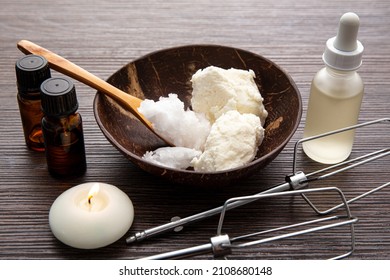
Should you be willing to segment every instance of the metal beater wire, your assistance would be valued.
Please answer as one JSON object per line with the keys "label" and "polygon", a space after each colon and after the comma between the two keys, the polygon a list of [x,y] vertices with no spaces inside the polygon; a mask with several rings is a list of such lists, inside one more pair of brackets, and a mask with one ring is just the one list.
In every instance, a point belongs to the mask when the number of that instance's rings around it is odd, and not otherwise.
{"label": "metal beater wire", "polygon": [[[340,173],[356,167],[385,156],[389,155],[390,151],[390,148],[385,148],[387,149],[383,149],[354,158],[322,169],[312,172],[308,174],[307,175],[308,178],[313,176],[342,166],[347,166],[345,167],[337,170],[312,179],[308,179],[308,181],[319,180],[325,179],[338,173]],[[357,162],[355,164],[351,165],[348,164],[355,162]]]}
{"label": "metal beater wire", "polygon": [[[334,175],[348,170],[372,161],[390,155],[390,148],[385,148],[350,160],[344,161],[338,164],[335,164],[326,168],[307,174],[308,178],[306,182],[312,182],[312,181],[325,179]],[[383,118],[379,119],[332,131],[327,133],[322,134],[311,137],[304,138],[296,142],[294,147],[293,168],[293,173],[297,172],[296,171],[296,167],[297,155],[299,145],[305,142],[351,130],[379,123],[383,123],[390,124],[390,118]],[[310,200],[305,194],[300,194],[303,198],[316,213],[320,215],[324,215],[329,213],[341,207],[342,207],[342,203],[321,212]],[[390,182],[382,185],[358,196],[348,201],[349,204],[354,202],[378,191],[388,186]],[[336,170],[322,175],[314,178],[312,176],[334,169],[339,167],[343,167]],[[354,162],[354,164],[350,164]]]}
{"label": "metal beater wire", "polygon": [[248,196],[244,196],[233,198],[228,199],[224,204],[221,212],[218,226],[217,231],[217,235],[222,235],[222,228],[226,213],[229,208],[228,205],[237,201],[248,201],[248,203],[256,201],[260,199],[268,198],[273,197],[289,195],[309,193],[313,193],[329,191],[336,191],[339,195],[343,206],[345,207],[347,216],[351,218],[351,213],[346,199],[344,195],[340,189],[333,187],[329,187],[325,188],[311,189],[299,190],[295,190],[287,192],[283,192],[264,194],[260,194]]}
{"label": "metal beater wire", "polygon": [[302,143],[324,137],[336,134],[350,130],[356,129],[358,128],[367,126],[379,123],[390,123],[390,118],[383,118],[375,120],[366,122],[352,126],[347,127],[332,131],[314,136],[301,139],[296,142],[294,147],[293,166],[292,170],[293,174],[296,172],[296,168],[297,162],[296,164],[297,158],[298,148]]}

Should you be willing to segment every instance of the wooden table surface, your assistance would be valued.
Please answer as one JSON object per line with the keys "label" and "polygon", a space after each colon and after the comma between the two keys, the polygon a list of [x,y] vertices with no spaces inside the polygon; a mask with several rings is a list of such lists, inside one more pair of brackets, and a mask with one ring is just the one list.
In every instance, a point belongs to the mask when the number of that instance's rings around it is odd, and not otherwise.
{"label": "wooden table surface", "polygon": [[[363,65],[359,71],[365,83],[365,92],[359,122],[389,117],[390,93],[390,4],[387,0],[377,1],[360,0],[348,1],[271,0],[211,1],[131,1],[86,0],[82,1],[12,1],[2,0],[0,12],[0,205],[0,259],[135,259],[173,250],[206,243],[216,232],[218,216],[188,226],[178,233],[168,233],[131,246],[125,245],[125,236],[167,222],[174,216],[184,217],[219,206],[230,197],[253,194],[284,181],[284,176],[292,172],[293,144],[302,137],[311,79],[323,65],[321,57],[327,39],[336,35],[338,20],[344,12],[355,11],[361,18],[359,37],[365,48]],[[55,179],[48,174],[44,154],[30,151],[25,147],[19,112],[17,105],[14,64],[22,55],[15,46],[20,39],[31,40],[69,59],[105,80],[119,68],[138,57],[160,49],[187,44],[215,44],[238,47],[265,56],[278,64],[290,74],[299,88],[303,102],[303,113],[301,123],[292,140],[274,161],[251,177],[233,186],[209,189],[173,185],[143,172],[122,156],[106,139],[96,124],[92,107],[95,90],[75,81],[80,106],[79,111],[83,117],[88,169],[85,175],[71,179]],[[122,239],[104,248],[93,250],[81,250],[68,247],[57,240],[50,231],[48,220],[49,209],[56,197],[71,186],[94,181],[105,182],[121,188],[133,201],[136,215],[131,229]],[[390,259],[390,187],[351,205],[352,214],[360,219],[355,228],[356,248],[350,259]],[[224,231],[232,236],[258,231],[281,224],[299,221],[303,217],[317,218],[300,197],[280,197],[254,203],[228,213]],[[341,229],[302,236],[290,241],[282,241],[234,251],[230,259],[318,259],[332,257],[348,244],[348,231]],[[311,184],[311,188],[336,186],[349,198],[389,181],[389,156]],[[379,124],[358,130],[352,157],[388,147],[390,141],[388,124]],[[299,152],[297,158],[298,168],[306,173],[322,168]],[[323,194],[318,200],[323,204],[334,202],[332,197]],[[211,259],[209,254],[193,257],[195,259]],[[53,77],[62,75],[53,71]]]}

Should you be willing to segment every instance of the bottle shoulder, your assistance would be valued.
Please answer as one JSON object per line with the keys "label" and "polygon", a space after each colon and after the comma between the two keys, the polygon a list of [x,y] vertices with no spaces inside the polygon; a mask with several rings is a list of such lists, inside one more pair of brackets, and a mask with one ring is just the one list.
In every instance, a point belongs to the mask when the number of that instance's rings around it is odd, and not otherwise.
{"label": "bottle shoulder", "polygon": [[347,98],[361,94],[363,94],[364,90],[364,84],[359,74],[355,71],[348,72],[344,72],[334,71],[326,67],[324,67],[316,73],[312,81],[312,89],[315,87],[318,91],[329,96],[333,96],[336,98]]}
{"label": "bottle shoulder", "polygon": [[21,102],[41,102],[40,93],[41,92],[24,92],[18,91],[17,96],[18,101]]}

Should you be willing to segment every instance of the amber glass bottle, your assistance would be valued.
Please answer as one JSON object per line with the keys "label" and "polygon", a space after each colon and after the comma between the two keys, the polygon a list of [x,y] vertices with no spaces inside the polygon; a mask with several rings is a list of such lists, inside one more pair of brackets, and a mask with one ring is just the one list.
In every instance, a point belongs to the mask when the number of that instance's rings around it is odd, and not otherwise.
{"label": "amber glass bottle", "polygon": [[45,144],[47,164],[49,171],[52,175],[59,176],[82,175],[86,169],[86,162],[84,140],[81,115],[77,112],[78,104],[74,84],[67,78],[51,78],[42,83],[41,87],[42,109],[45,115],[42,121],[42,127]]}
{"label": "amber glass bottle", "polygon": [[16,76],[18,92],[17,97],[24,133],[24,135],[27,147],[36,151],[43,151],[45,149],[41,126],[41,122],[43,115],[41,108],[40,86],[43,81],[51,77],[49,65],[45,58],[35,55],[28,55],[18,60],[15,65]]}

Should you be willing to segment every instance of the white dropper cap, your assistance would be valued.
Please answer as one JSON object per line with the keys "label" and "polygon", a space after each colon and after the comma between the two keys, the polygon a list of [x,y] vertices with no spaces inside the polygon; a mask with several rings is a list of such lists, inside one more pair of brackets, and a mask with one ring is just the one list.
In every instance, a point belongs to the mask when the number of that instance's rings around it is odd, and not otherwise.
{"label": "white dropper cap", "polygon": [[326,65],[337,70],[348,71],[352,71],[357,69],[361,66],[362,62],[362,55],[364,48],[362,44],[357,40],[357,36],[359,27],[359,17],[354,13],[349,12],[344,14],[340,19],[338,31],[337,36],[329,39],[326,44],[326,47],[323,56],[323,60]]}

